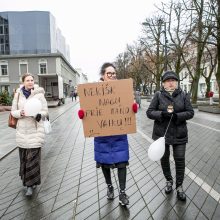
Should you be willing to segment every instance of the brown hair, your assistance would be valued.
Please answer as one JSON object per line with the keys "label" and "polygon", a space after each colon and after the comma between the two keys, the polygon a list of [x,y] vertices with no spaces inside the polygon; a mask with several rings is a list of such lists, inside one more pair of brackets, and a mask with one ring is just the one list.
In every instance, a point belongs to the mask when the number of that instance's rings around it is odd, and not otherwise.
{"label": "brown hair", "polygon": [[27,73],[23,74],[22,78],[22,82],[24,82],[26,77],[31,76],[34,80],[34,76],[30,73]]}
{"label": "brown hair", "polygon": [[112,68],[116,69],[114,65],[111,63],[107,62],[103,64],[100,71],[100,75],[103,76],[105,72],[106,68],[110,67],[114,67]]}

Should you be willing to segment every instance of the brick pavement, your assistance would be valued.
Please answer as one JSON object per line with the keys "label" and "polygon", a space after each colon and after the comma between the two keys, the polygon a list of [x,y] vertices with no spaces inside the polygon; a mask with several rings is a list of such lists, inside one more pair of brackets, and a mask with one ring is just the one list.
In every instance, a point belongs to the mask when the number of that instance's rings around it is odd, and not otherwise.
{"label": "brick pavement", "polygon": [[[220,177],[219,172],[220,158],[220,122],[217,120],[207,120],[196,116],[192,121],[188,123],[190,138],[187,148],[186,159],[186,177],[184,183],[187,195],[187,203],[182,203],[177,201],[175,192],[168,196],[164,192],[163,188],[165,183],[159,163],[150,161],[147,156],[147,149],[151,142],[152,121],[147,119],[145,113],[147,105],[144,100],[142,108],[138,113],[137,117],[138,133],[129,135],[130,155],[130,164],[128,169],[127,182],[127,193],[130,197],[130,205],[126,208],[120,207],[118,203],[118,188],[117,173],[115,169],[112,176],[115,193],[116,198],[112,201],[106,200],[106,185],[100,169],[96,169],[93,157],[93,138],[84,138],[81,123],[77,116],[78,105],[67,104],[64,110],[60,108],[53,109],[53,132],[47,136],[45,146],[42,150],[42,184],[36,189],[32,198],[26,198],[18,174],[19,161],[17,149],[0,161],[0,219],[74,219],[78,220],[85,219],[187,219],[220,219],[220,207],[219,203],[220,187]],[[172,171],[175,165],[172,162]],[[58,113],[62,115],[57,118]]]}

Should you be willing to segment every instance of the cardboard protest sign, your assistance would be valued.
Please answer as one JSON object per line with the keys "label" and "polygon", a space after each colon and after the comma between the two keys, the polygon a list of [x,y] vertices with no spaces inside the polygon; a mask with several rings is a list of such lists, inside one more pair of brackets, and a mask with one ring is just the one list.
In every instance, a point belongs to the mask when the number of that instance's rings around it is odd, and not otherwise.
{"label": "cardboard protest sign", "polygon": [[80,108],[84,110],[85,115],[82,121],[83,123],[84,133],[85,137],[89,137],[104,136],[134,133],[136,132],[136,121],[135,114],[132,110],[132,105],[134,102],[133,87],[133,83],[132,79],[126,79],[122,80],[117,80],[102,82],[82,84],[78,85],[78,91],[80,103]]}

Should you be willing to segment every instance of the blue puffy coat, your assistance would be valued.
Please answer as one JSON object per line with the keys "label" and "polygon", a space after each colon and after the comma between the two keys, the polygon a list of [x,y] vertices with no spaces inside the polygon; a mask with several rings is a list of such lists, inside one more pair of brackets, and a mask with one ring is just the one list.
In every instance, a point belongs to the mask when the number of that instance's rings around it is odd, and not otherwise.
{"label": "blue puffy coat", "polygon": [[114,135],[112,136],[95,137],[94,139],[94,143],[95,151],[94,149],[95,155],[95,160],[97,163],[106,164],[114,164],[123,162],[127,162],[129,159],[129,151],[128,144],[127,135]]}

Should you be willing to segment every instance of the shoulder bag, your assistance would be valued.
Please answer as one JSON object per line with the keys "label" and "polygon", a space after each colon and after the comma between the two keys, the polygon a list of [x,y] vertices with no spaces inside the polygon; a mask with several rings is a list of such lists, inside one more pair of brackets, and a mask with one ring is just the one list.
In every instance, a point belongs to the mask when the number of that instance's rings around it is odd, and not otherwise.
{"label": "shoulder bag", "polygon": [[[16,129],[18,119],[12,116],[11,112],[10,111],[8,122],[8,126],[12,128]],[[17,111],[18,109],[18,105],[20,93],[18,93],[17,106]]]}

